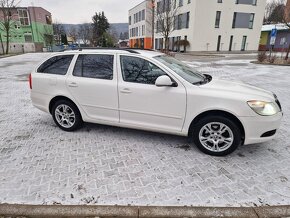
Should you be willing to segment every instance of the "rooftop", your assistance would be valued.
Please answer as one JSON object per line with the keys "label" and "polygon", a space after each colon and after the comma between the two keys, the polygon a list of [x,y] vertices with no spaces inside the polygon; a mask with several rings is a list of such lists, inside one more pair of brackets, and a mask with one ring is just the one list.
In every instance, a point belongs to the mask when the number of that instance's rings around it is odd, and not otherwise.
{"label": "rooftop", "polygon": [[286,26],[286,24],[281,23],[279,24],[275,24],[263,25],[262,28],[262,32],[264,32],[273,31],[271,30],[276,28],[278,30],[289,30],[289,27]]}

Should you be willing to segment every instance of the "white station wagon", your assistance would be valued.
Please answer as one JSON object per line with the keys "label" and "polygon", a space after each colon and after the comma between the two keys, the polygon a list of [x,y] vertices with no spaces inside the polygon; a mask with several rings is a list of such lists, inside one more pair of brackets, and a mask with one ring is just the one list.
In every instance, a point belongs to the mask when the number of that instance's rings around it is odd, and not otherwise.
{"label": "white station wagon", "polygon": [[30,78],[31,97],[33,105],[41,110],[51,114],[57,126],[66,131],[73,131],[81,127],[83,122],[96,123],[152,131],[191,137],[194,143],[199,149],[207,154],[221,156],[229,154],[242,144],[261,143],[272,139],[280,125],[283,114],[277,96],[271,92],[245,84],[221,80],[198,72],[184,63],[164,54],[152,51],[129,49],[125,50],[101,49],[80,49],[80,50],[64,52],[55,54],[43,62],[31,73]]}

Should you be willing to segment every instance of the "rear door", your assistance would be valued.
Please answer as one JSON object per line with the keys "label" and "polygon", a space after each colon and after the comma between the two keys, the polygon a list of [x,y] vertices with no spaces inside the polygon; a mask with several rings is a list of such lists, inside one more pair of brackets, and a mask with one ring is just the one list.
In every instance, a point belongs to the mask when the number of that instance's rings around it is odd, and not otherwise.
{"label": "rear door", "polygon": [[115,55],[111,54],[91,54],[79,54],[78,56],[71,76],[69,76],[66,82],[68,88],[71,94],[77,102],[82,108],[85,112],[89,118],[98,121],[114,122],[119,122],[118,101],[117,83],[116,66]]}

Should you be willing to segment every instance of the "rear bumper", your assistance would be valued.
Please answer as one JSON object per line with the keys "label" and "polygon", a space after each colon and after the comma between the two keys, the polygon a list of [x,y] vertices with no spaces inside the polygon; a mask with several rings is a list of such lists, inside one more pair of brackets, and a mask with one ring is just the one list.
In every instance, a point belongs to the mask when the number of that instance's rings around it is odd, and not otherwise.
{"label": "rear bumper", "polygon": [[275,137],[276,133],[280,126],[283,115],[283,114],[284,113],[280,112],[279,113],[273,116],[266,116],[246,117],[239,117],[244,126],[245,132],[245,140],[244,144],[252,144],[265,142],[271,140]]}

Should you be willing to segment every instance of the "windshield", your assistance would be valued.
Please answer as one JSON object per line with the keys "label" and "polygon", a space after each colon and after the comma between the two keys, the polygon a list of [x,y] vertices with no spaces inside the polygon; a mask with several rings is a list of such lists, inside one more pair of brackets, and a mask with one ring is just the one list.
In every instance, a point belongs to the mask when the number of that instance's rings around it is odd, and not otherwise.
{"label": "windshield", "polygon": [[170,56],[162,55],[163,56],[158,56],[154,58],[156,59],[171,69],[180,76],[184,79],[192,84],[201,84],[206,80],[206,76],[200,73],[188,65]]}

